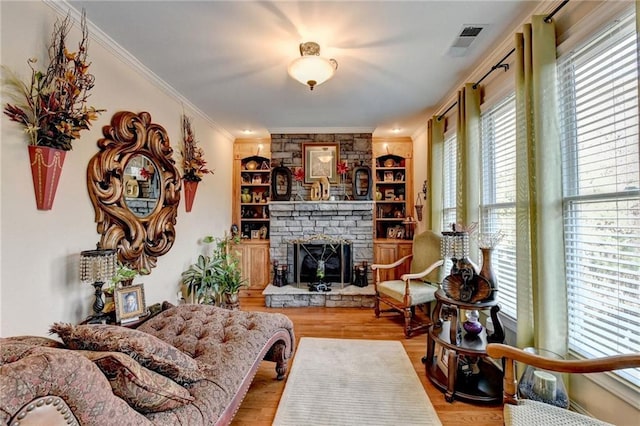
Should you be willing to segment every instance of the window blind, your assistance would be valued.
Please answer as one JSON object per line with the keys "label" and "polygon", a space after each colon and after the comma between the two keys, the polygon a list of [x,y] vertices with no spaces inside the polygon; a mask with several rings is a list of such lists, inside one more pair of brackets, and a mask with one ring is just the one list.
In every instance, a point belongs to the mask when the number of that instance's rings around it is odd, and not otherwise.
{"label": "window blind", "polygon": [[456,178],[457,174],[456,170],[457,158],[457,139],[455,134],[445,139],[444,143],[443,190],[443,222],[442,230],[451,230],[451,224],[456,222]]}
{"label": "window blind", "polygon": [[[569,349],[587,358],[640,351],[640,178],[638,124],[638,56],[635,23],[635,14],[632,12],[558,60],[559,96],[561,105],[564,231],[569,318]],[[640,386],[640,369],[626,369],[617,374]]]}
{"label": "window blind", "polygon": [[[451,230],[451,224],[456,223],[456,184],[457,174],[456,170],[457,158],[457,138],[455,132],[450,136],[445,138],[444,143],[443,188],[443,200],[442,229],[446,231]],[[443,266],[446,276],[452,265],[451,259],[444,259],[445,262]]]}
{"label": "window blind", "polygon": [[498,299],[501,305],[501,312],[516,320],[517,315],[516,304],[516,219],[515,211],[516,173],[516,122],[515,95],[513,94],[484,113],[481,120],[481,149],[482,173],[480,217],[480,232],[485,233],[494,233],[501,231],[504,237],[494,249],[492,255],[492,265],[498,281]]}

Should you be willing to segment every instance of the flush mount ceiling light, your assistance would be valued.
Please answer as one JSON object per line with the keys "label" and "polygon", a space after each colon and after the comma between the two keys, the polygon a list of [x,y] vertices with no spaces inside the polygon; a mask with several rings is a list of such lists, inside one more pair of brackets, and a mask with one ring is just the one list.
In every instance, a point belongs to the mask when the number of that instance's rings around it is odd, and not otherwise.
{"label": "flush mount ceiling light", "polygon": [[333,77],[339,63],[333,59],[326,59],[319,56],[320,50],[320,46],[314,42],[306,42],[300,44],[299,48],[301,56],[290,63],[288,70],[289,75],[303,84],[308,85],[312,91],[315,86],[319,85]]}

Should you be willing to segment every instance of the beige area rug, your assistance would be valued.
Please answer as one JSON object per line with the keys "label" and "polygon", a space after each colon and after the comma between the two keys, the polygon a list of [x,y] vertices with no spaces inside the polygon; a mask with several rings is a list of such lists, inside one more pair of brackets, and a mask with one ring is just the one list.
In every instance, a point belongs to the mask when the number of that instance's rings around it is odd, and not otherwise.
{"label": "beige area rug", "polygon": [[273,424],[277,426],[304,426],[321,425],[325,426],[386,425],[442,425],[400,341],[386,341],[314,338],[301,338]]}

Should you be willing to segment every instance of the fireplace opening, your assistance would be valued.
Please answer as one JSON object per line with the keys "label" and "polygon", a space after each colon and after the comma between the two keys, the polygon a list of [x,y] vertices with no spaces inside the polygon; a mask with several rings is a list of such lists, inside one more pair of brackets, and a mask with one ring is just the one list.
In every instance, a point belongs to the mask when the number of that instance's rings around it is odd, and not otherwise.
{"label": "fireplace opening", "polygon": [[351,283],[352,277],[352,267],[351,244],[345,241],[337,242],[323,242],[316,241],[312,242],[296,242],[293,244],[294,266],[294,275],[298,284],[312,284],[320,282],[330,284],[335,283],[343,286]]}

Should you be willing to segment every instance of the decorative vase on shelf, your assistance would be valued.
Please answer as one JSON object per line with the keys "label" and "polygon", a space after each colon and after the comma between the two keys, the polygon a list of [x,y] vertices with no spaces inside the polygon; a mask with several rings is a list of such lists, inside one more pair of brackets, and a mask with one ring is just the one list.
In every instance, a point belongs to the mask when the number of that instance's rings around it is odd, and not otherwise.
{"label": "decorative vase on shelf", "polygon": [[66,154],[66,151],[45,146],[29,145],[28,149],[30,160],[32,177],[37,207],[38,210],[51,210],[54,200]]}
{"label": "decorative vase on shelf", "polygon": [[472,310],[465,313],[467,320],[463,323],[463,327],[468,334],[473,336],[477,335],[482,331],[483,327],[479,320],[479,314],[477,310]]}
{"label": "decorative vase on shelf", "polygon": [[491,261],[493,247],[481,247],[480,249],[482,253],[482,267],[479,275],[491,284],[492,293],[489,300],[494,300],[497,296],[496,289],[497,291],[497,279],[495,274],[492,268]]}
{"label": "decorative vase on shelf", "polygon": [[244,203],[249,203],[251,202],[253,198],[252,194],[250,194],[249,189],[250,188],[243,188],[242,191],[241,197],[241,201]]}

